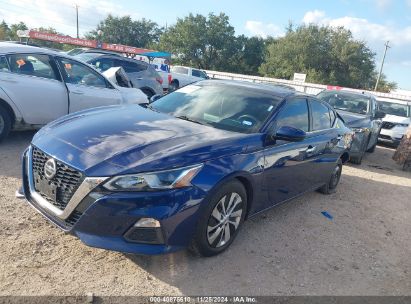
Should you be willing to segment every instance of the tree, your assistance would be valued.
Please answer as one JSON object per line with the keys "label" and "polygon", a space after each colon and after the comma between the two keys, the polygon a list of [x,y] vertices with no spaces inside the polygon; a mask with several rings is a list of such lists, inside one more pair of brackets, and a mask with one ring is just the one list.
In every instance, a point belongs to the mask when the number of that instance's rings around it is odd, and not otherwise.
{"label": "tree", "polygon": [[9,39],[12,40],[19,40],[17,33],[18,30],[27,30],[28,28],[24,22],[18,22],[20,23],[13,24],[10,26],[9,35]]}
{"label": "tree", "polygon": [[[121,44],[138,47],[147,47],[153,43],[158,42],[162,29],[154,22],[144,18],[140,20],[133,21],[130,16],[116,17],[109,14],[106,19],[100,22],[96,29],[86,34],[86,38],[89,39],[101,40],[105,42],[112,43]],[[98,35],[98,31],[102,31],[101,37]]]}
{"label": "tree", "polygon": [[6,22],[3,20],[0,24],[0,40],[8,40],[9,30],[10,30]]}
{"label": "tree", "polygon": [[326,26],[310,25],[303,25],[294,29],[291,25],[287,30],[285,37],[277,39],[268,46],[265,59],[259,70],[261,74],[286,79],[291,79],[295,72],[307,74],[307,81],[311,82],[336,85],[362,89],[370,89],[375,82],[374,80],[375,66],[375,53],[371,51],[363,41],[359,41],[354,39],[351,32],[342,27],[336,28]]}
{"label": "tree", "polygon": [[225,69],[230,67],[229,60],[236,51],[234,29],[229,23],[229,17],[223,13],[216,15],[211,13],[207,17],[198,14],[196,15],[191,14],[184,18],[178,18],[176,24],[168,28],[160,38],[159,48],[174,53],[177,57],[176,62],[204,69]]}
{"label": "tree", "polygon": [[258,37],[253,37],[249,38],[243,35],[236,37],[235,40],[233,54],[228,60],[228,65],[225,70],[229,72],[245,74],[254,75],[258,75],[258,70],[263,61],[263,57],[265,49],[265,39]]}

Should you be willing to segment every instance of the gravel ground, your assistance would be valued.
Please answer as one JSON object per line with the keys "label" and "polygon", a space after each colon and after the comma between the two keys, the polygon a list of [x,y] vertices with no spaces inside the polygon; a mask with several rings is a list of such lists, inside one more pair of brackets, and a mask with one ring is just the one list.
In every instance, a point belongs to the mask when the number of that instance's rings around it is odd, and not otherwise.
{"label": "gravel ground", "polygon": [[[45,220],[22,200],[15,199],[14,194],[20,183],[20,154],[29,143],[33,132],[14,133],[0,145],[0,295],[85,295],[90,292],[99,295],[289,295],[411,295],[411,231],[410,227],[411,211],[411,173],[401,171],[391,159],[394,150],[378,146],[374,154],[368,154],[361,166],[346,165],[337,193],[327,196],[314,192],[272,209],[264,214],[246,222],[240,234],[229,250],[219,256],[211,258],[197,258],[184,251],[173,254],[158,256],[134,256],[87,247],[74,237],[63,233]],[[322,215],[321,211],[328,211],[333,217],[332,221]]]}

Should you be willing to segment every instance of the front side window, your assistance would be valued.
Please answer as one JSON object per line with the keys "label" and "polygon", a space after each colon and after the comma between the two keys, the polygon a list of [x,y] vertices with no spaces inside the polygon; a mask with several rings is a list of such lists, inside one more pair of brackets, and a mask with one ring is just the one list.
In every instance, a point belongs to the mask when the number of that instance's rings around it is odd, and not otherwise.
{"label": "front side window", "polygon": [[75,61],[64,58],[58,58],[58,61],[62,70],[63,70],[63,75],[66,83],[82,85],[96,87],[106,88],[107,86],[105,79],[99,74],[95,71],[85,65]]}
{"label": "front side window", "polygon": [[9,70],[9,68],[5,57],[4,56],[0,56],[0,72],[8,72]]}
{"label": "front side window", "polygon": [[33,76],[44,78],[52,79],[56,79],[56,75],[51,65],[50,60],[51,60],[48,55],[34,54],[14,54],[12,55],[8,55],[8,59],[11,72],[18,74]]}
{"label": "front side window", "polygon": [[264,123],[271,115],[282,99],[262,91],[253,90],[237,85],[228,85],[212,84],[201,83],[203,84],[189,85],[159,99],[151,104],[151,108],[156,111],[164,112],[179,118],[225,130],[243,133],[257,133]]}
{"label": "front side window", "polygon": [[287,126],[292,127],[303,130],[303,131],[308,132],[309,130],[309,121],[308,108],[306,99],[298,99],[287,101],[286,105],[282,108],[276,119],[275,126],[275,130],[283,126]]}
{"label": "front side window", "polygon": [[203,71],[195,69],[193,69],[192,72],[192,76],[193,76],[205,79],[207,78],[207,76]]}
{"label": "front side window", "polygon": [[366,115],[369,111],[370,107],[370,101],[369,97],[359,94],[352,93],[346,92],[322,92],[316,96],[317,98],[329,104],[336,109],[354,113]]}
{"label": "front side window", "polygon": [[312,113],[312,127],[313,131],[323,130],[331,128],[331,120],[329,108],[325,105],[315,100],[310,100],[311,109]]}

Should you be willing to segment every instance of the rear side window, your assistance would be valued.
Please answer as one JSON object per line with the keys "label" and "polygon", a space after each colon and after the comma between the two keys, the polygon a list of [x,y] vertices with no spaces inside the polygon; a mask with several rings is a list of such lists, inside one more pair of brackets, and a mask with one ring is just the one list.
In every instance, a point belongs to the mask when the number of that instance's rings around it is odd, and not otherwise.
{"label": "rear side window", "polygon": [[331,128],[331,122],[330,111],[328,107],[320,102],[315,100],[310,100],[312,115],[312,127],[313,131],[315,131],[327,129]]}
{"label": "rear side window", "polygon": [[4,56],[0,56],[0,71],[4,72],[8,72],[9,70],[9,68],[5,57]]}
{"label": "rear side window", "polygon": [[8,56],[9,65],[10,65],[11,72],[19,74],[39,77],[51,79],[56,79],[56,76],[50,62],[50,57],[46,55],[36,54],[14,54]]}
{"label": "rear side window", "polygon": [[294,100],[288,101],[277,117],[275,127],[277,129],[283,126],[287,126],[292,127],[303,130],[303,131],[308,132],[309,128],[309,121],[308,108],[306,99],[296,99]]}
{"label": "rear side window", "polygon": [[125,61],[121,60],[115,60],[117,61],[117,65],[123,67],[126,73],[131,73],[140,72],[145,70],[148,68],[148,64],[141,63],[136,61],[136,62]]}

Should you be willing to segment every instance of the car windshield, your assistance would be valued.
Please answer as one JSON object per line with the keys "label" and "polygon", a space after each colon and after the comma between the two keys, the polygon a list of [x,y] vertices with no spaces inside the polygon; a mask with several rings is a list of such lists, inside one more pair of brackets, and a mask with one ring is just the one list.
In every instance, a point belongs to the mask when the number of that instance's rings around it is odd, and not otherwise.
{"label": "car windshield", "polygon": [[256,133],[282,100],[281,99],[266,92],[245,87],[233,85],[209,84],[197,84],[193,85],[189,85],[165,96],[159,99],[150,105],[151,109],[172,115],[179,118],[225,130],[243,133]]}
{"label": "car windshield", "polygon": [[353,94],[342,92],[334,93],[336,92],[323,92],[317,95],[319,99],[328,103],[336,109],[350,112],[358,114],[367,114],[369,107],[369,97],[357,94]]}
{"label": "car windshield", "polygon": [[90,52],[86,53],[82,53],[74,56],[75,58],[84,62],[90,62],[88,61],[103,55],[100,53],[93,53]]}
{"label": "car windshield", "polygon": [[384,102],[380,101],[378,102],[379,106],[379,110],[385,113],[386,114],[399,116],[404,117],[408,117],[411,115],[410,114],[408,110],[408,106],[406,105],[399,104],[388,102]]}

